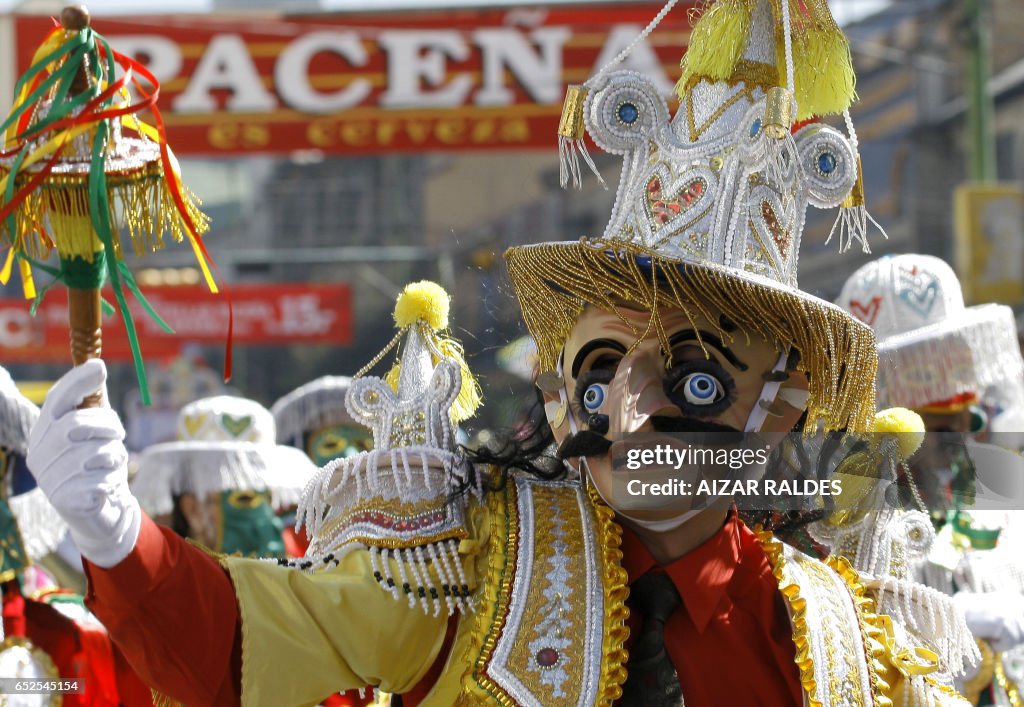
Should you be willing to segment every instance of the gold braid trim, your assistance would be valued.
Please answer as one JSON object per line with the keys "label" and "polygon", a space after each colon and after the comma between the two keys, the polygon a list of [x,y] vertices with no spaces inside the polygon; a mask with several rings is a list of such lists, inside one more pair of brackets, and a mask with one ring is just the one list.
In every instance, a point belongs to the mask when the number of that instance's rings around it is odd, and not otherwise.
{"label": "gold braid trim", "polygon": [[732,73],[726,79],[718,79],[712,75],[691,73],[681,78],[676,90],[679,95],[686,96],[702,81],[710,83],[722,82],[731,87],[743,83],[750,87],[758,87],[765,91],[780,84],[780,77],[778,69],[773,65],[741,59],[736,64]]}
{"label": "gold braid trim", "polygon": [[809,631],[806,620],[806,600],[800,596],[800,587],[794,583],[783,585],[784,548],[782,544],[771,533],[758,529],[754,531],[768,559],[773,574],[790,609],[794,643],[796,648],[795,655],[795,662],[799,670],[800,681],[808,700],[808,707],[822,707],[822,703],[815,698],[817,687],[809,641]]}
{"label": "gold braid trim", "polygon": [[596,535],[595,541],[602,552],[604,604],[603,658],[601,672],[601,691],[598,695],[598,704],[610,705],[622,697],[622,687],[627,677],[628,652],[624,647],[630,631],[626,623],[630,613],[625,601],[629,594],[628,576],[621,564],[623,554],[621,550],[622,529],[615,520],[615,514],[598,496],[593,486],[587,483],[587,493],[595,515]]}
{"label": "gold braid trim", "polygon": [[[634,244],[582,239],[578,242],[542,244],[509,249],[504,255],[527,328],[537,343],[541,371],[554,370],[563,344],[585,306],[591,305],[613,313],[622,301],[637,303],[653,313],[648,329],[656,331],[667,351],[671,349],[657,313],[658,306],[677,307],[689,316],[699,312],[712,322],[723,341],[731,341],[734,335],[717,327],[718,316],[710,316],[710,308],[722,312],[749,336],[754,334],[781,346],[792,346],[801,354],[798,368],[809,376],[810,390],[805,431],[812,432],[820,419],[828,430],[871,431],[875,406],[876,345],[872,330],[839,308],[792,288],[747,278],[735,270],[711,263],[694,264],[666,258],[653,250]],[[636,259],[650,259],[651,269],[645,272]],[[640,338],[646,335],[625,321]]]}
{"label": "gold braid trim", "polygon": [[458,704],[478,704],[485,697],[504,707],[517,707],[510,696],[487,675],[487,667],[507,619],[512,583],[519,544],[519,526],[514,484],[510,481],[504,490],[486,494],[492,531],[489,536],[487,577],[483,583],[473,619],[474,623],[468,655],[468,665],[462,679],[463,690]]}
{"label": "gold braid trim", "polygon": [[1021,694],[1019,686],[1009,679],[1005,672],[1002,660],[1002,655],[1000,654],[995,657],[994,666],[994,678],[999,687],[1006,693],[1011,707],[1024,707],[1024,699]]}
{"label": "gold braid trim", "polygon": [[[101,248],[91,223],[88,175],[58,175],[47,178],[42,188],[25,199],[14,212],[17,233],[9,235],[6,220],[0,223],[0,238],[5,237],[11,241],[14,248],[37,260],[46,258],[55,246],[61,257],[68,258],[78,256],[92,263],[94,253]],[[167,233],[176,243],[186,239],[187,229],[179,214],[159,161],[154,161],[136,170],[108,173],[107,180],[110,219],[114,238],[114,257],[121,259],[123,254],[118,234],[127,231],[135,256],[164,248],[163,234]],[[209,219],[198,207],[198,199],[182,184],[181,191],[187,212],[201,235],[209,230]],[[54,244],[38,232],[38,226],[49,221]]]}
{"label": "gold braid trim", "polygon": [[872,692],[875,704],[881,707],[889,707],[893,704],[891,682],[885,679],[887,667],[885,634],[883,625],[875,611],[875,603],[868,594],[860,576],[845,557],[829,556],[824,561],[831,569],[839,574],[850,590],[858,611],[862,640],[865,650],[872,683]]}

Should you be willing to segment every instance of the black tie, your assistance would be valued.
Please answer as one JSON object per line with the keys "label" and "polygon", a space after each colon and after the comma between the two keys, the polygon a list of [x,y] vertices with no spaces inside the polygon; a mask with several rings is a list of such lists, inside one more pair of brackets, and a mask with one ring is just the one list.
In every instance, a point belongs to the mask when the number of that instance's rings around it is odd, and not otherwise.
{"label": "black tie", "polygon": [[664,626],[670,615],[681,603],[680,596],[668,575],[647,573],[632,584],[630,594],[631,606],[642,614],[644,621],[643,628],[632,644],[627,665],[628,675],[619,705],[623,707],[681,707],[684,703],[678,677],[664,644]]}

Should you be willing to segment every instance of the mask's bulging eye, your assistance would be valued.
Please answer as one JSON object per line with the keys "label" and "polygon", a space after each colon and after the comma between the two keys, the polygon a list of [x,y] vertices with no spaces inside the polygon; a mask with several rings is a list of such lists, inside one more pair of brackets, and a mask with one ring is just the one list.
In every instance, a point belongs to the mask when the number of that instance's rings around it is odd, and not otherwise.
{"label": "mask's bulging eye", "polygon": [[710,405],[717,402],[723,398],[725,393],[722,383],[714,376],[704,372],[696,372],[686,375],[679,384],[686,401],[695,405]]}
{"label": "mask's bulging eye", "polygon": [[589,412],[596,412],[603,404],[607,396],[608,385],[600,383],[593,383],[586,388],[582,397],[582,402],[585,408]]}

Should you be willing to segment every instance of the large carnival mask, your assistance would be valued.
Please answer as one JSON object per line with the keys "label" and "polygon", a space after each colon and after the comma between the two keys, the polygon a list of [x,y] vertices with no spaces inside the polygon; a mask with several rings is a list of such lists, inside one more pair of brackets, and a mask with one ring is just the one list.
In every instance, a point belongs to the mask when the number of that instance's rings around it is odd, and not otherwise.
{"label": "large carnival mask", "polygon": [[[712,466],[657,462],[641,465],[624,476],[623,455],[630,449],[671,444],[678,448],[693,442],[708,447],[769,447],[793,429],[801,414],[807,383],[805,376],[785,368],[786,356],[773,344],[739,330],[718,312],[705,308],[703,314],[686,315],[682,310],[665,307],[659,313],[671,351],[664,350],[657,332],[649,328],[650,312],[625,304],[612,311],[588,307],[579,318],[562,351],[564,396],[553,390],[545,390],[546,412],[562,456],[574,466],[582,459],[599,494],[621,514],[635,521],[657,523],[678,519],[694,510],[695,495],[651,495],[630,492],[623,484],[634,479],[651,483],[664,483],[673,479],[697,485],[693,474],[714,474]],[[744,464],[743,474],[763,472],[763,454]],[[773,393],[763,406],[766,384]],[[722,330],[731,332],[726,340],[715,333]],[[753,412],[759,406],[767,408],[760,416]],[[736,467],[722,469],[735,477]],[[715,327],[707,317],[716,317]]]}

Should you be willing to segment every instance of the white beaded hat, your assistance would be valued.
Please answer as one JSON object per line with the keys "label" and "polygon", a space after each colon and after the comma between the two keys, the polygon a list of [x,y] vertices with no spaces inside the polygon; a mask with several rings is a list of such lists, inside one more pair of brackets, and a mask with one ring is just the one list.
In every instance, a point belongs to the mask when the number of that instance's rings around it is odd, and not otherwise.
{"label": "white beaded hat", "polygon": [[585,305],[611,310],[622,300],[641,304],[656,317],[659,305],[689,310],[712,306],[745,331],[794,348],[809,379],[808,424],[823,420],[828,428],[870,429],[874,407],[875,345],[871,331],[846,312],[797,288],[797,260],[807,207],[845,207],[837,226],[842,250],[852,238],[864,242],[866,225],[855,140],[826,125],[808,121],[812,116],[845,112],[855,96],[848,44],[823,1],[720,0],[707,8],[693,29],[679,84],[680,106],[673,117],[651,80],[630,70],[597,75],[582,87],[569,87],[560,133],[567,174],[579,175],[574,149],[584,154],[583,130],[606,152],[622,156],[622,172],[610,220],[600,238],[510,248],[505,257],[527,327],[537,343],[541,372],[556,371],[562,345]]}
{"label": "white beaded hat", "polygon": [[345,376],[323,376],[300,386],[279,399],[270,408],[275,421],[277,438],[278,443],[301,446],[303,435],[323,427],[338,425],[357,425],[346,409],[345,400],[352,379]]}
{"label": "white beaded hat", "polygon": [[173,498],[186,493],[204,497],[208,494],[228,490],[269,492],[275,508],[284,509],[297,505],[303,489],[316,472],[316,467],[302,450],[276,443],[276,426],[271,412],[255,401],[239,397],[223,395],[200,399],[183,407],[178,416],[178,441],[152,445],[142,452],[138,460],[138,471],[132,482],[132,491],[148,513],[157,515],[169,513],[173,510]]}
{"label": "white beaded hat", "polygon": [[939,258],[915,253],[884,257],[866,264],[853,273],[845,283],[837,303],[876,331],[879,353],[878,396],[880,406],[900,406],[918,409],[957,409],[975,401],[991,386],[999,382],[1024,376],[1024,367],[1017,342],[1015,321],[1010,307],[994,304],[966,307],[959,281],[951,267]]}

